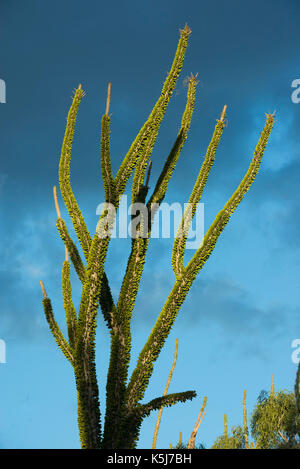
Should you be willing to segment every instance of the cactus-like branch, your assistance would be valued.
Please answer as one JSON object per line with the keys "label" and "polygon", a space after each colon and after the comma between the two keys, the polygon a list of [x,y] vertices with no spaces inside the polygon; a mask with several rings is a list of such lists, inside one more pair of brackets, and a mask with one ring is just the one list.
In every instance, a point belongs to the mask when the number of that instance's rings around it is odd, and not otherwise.
{"label": "cactus-like branch", "polygon": [[115,187],[115,183],[113,178],[111,166],[110,151],[110,118],[108,114],[109,110],[111,91],[111,82],[108,86],[107,98],[106,113],[102,116],[101,135],[101,165],[102,177],[104,186],[105,194],[105,202],[115,204],[116,198]]}
{"label": "cactus-like branch", "polygon": [[[56,188],[55,185],[53,189],[55,205],[57,213],[57,228],[61,237],[64,242],[78,276],[82,283],[84,282],[85,278],[86,270],[76,246],[72,240],[69,234],[64,220],[61,218],[60,213],[59,205],[57,199]],[[100,292],[99,301],[102,313],[107,324],[110,329],[111,327],[111,315],[115,308],[114,302],[108,280],[105,271],[103,277],[102,287]]]}
{"label": "cactus-like branch", "polygon": [[[104,439],[104,443],[111,447],[113,443],[106,441],[106,435],[113,439],[113,435],[117,435],[121,416],[121,410],[124,393],[126,392],[126,384],[130,354],[131,343],[130,322],[133,309],[141,278],[143,270],[155,212],[149,214],[149,209],[152,203],[156,205],[156,209],[162,201],[166,192],[168,184],[177,162],[187,136],[193,112],[195,100],[196,77],[192,76],[189,81],[186,106],[182,117],[181,128],[175,143],[168,157],[160,178],[147,205],[147,210],[149,216],[147,238],[142,237],[144,222],[140,223],[139,229],[141,234],[132,240],[132,247],[121,289],[117,306],[117,316],[115,322],[114,336],[112,336],[111,349],[111,357],[108,374],[107,385],[107,397]],[[144,192],[141,202],[144,202],[148,187],[151,166],[150,164],[145,186],[143,186]],[[110,396],[114,396],[113,400]]]}
{"label": "cactus-like branch", "polygon": [[68,116],[66,129],[61,154],[59,166],[59,180],[61,192],[66,206],[73,223],[74,228],[84,253],[86,260],[88,257],[89,249],[91,241],[91,238],[80,210],[72,190],[70,182],[70,170],[71,150],[73,141],[76,119],[79,105],[84,94],[80,84],[75,92],[72,104]]}
{"label": "cactus-like branch", "polygon": [[57,190],[55,185],[53,188],[53,194],[55,206],[57,214],[57,228],[61,237],[70,256],[73,264],[78,276],[82,283],[83,283],[85,276],[85,267],[76,246],[72,240],[68,232],[65,222],[61,217],[60,209],[57,197]]}
{"label": "cactus-like branch", "polygon": [[47,321],[50,329],[60,349],[61,349],[65,356],[72,365],[74,365],[74,358],[72,350],[66,339],[64,337],[58,325],[55,320],[51,303],[51,300],[48,298],[42,281],[40,281],[41,288],[43,293],[43,303],[45,315]]}
{"label": "cactus-like branch", "polygon": [[181,70],[187,46],[189,36],[191,32],[190,28],[186,25],[184,29],[180,31],[180,38],[173,63],[170,71],[165,81],[162,92],[149,117],[137,135],[122,163],[115,179],[116,185],[116,189],[118,196],[122,195],[125,189],[127,182],[130,177],[135,166],[138,162],[140,170],[135,173],[133,195],[133,199],[138,194],[143,180],[147,161],[150,156],[161,123],[171,96],[176,84],[177,78]]}
{"label": "cactus-like branch", "polygon": [[[153,220],[155,213],[165,196],[169,182],[177,163],[182,149],[187,137],[188,130],[189,130],[195,104],[195,96],[197,81],[196,79],[197,73],[196,76],[190,75],[188,89],[186,106],[182,118],[180,130],[163,168],[153,192],[147,204],[148,211],[152,206],[151,214]],[[154,207],[156,203],[158,207]]]}
{"label": "cactus-like branch", "polygon": [[78,317],[77,336],[75,356],[76,361],[75,372],[78,395],[79,408],[78,409],[78,420],[82,446],[85,448],[99,448],[101,441],[100,410],[98,386],[96,374],[95,361],[95,342],[96,320],[98,304],[98,299],[101,292],[102,281],[104,272],[103,268],[108,244],[108,239],[99,238],[96,233],[91,245],[87,266],[85,280],[83,286],[80,307]]}
{"label": "cactus-like branch", "polygon": [[220,235],[234,212],[246,193],[250,188],[258,172],[260,165],[274,122],[274,114],[268,114],[267,116],[265,125],[255,150],[254,155],[248,170],[237,189],[228,201],[223,209],[219,212],[211,226],[206,234],[202,243],[185,269],[185,276],[188,283],[193,280],[204,264],[210,255]]}
{"label": "cactus-like branch", "polygon": [[[147,238],[138,237],[132,241],[132,250],[128,262],[126,274],[125,274],[118,302],[118,309],[123,314],[127,311],[127,319],[130,319],[132,310],[135,300],[144,264],[154,216],[150,213],[151,219],[148,227]],[[184,143],[186,139],[192,116],[194,107],[196,82],[193,76],[189,84],[186,107],[182,117],[181,128],[175,143],[171,150],[158,182],[150,199],[147,205],[147,211],[151,208],[152,203],[156,205],[156,209],[162,201],[166,192],[170,178],[174,170]],[[145,187],[148,186],[147,181]]]}
{"label": "cactus-like branch", "polygon": [[217,122],[212,138],[207,150],[206,155],[201,168],[192,192],[186,209],[184,213],[174,241],[172,256],[172,265],[174,273],[177,277],[182,275],[184,268],[183,261],[187,236],[198,204],[201,198],[209,174],[214,162],[217,148],[225,126],[224,121],[227,106],[225,104],[220,118]]}
{"label": "cactus-like branch", "polygon": [[174,405],[179,402],[184,402],[187,400],[191,400],[197,396],[196,392],[192,390],[193,391],[184,391],[186,392],[168,394],[152,400],[146,404],[142,404],[138,405],[134,411],[135,415],[144,417],[149,415],[151,411],[160,409],[162,407],[168,407]]}
{"label": "cactus-like branch", "polygon": [[[76,332],[76,339],[75,362],[74,366],[78,396],[78,421],[82,447],[87,448],[99,448],[101,440],[101,431],[99,397],[95,365],[95,336],[96,320],[99,297],[101,300],[101,290],[104,273],[104,263],[109,240],[109,232],[111,227],[108,227],[103,213],[101,216],[98,226],[106,232],[108,236],[101,237],[97,230],[92,241],[72,191],[70,183],[70,168],[71,149],[77,112],[82,96],[81,85],[76,91],[68,117],[59,170],[60,182],[62,194],[87,261],[87,266],[84,278],[83,287]],[[105,153],[104,158],[107,165],[109,153],[109,126],[103,125],[101,140],[102,159],[103,161],[103,149]],[[104,300],[110,300],[107,295]]]}
{"label": "cactus-like branch", "polygon": [[142,422],[144,418],[150,415],[151,411],[159,409],[163,407],[169,407],[174,405],[180,402],[186,402],[187,400],[191,400],[197,396],[196,391],[185,391],[187,392],[174,393],[159,397],[152,400],[146,404],[140,404],[135,407],[132,412],[130,412],[125,420],[123,433],[120,448],[134,448],[139,436],[140,429]]}
{"label": "cactus-like branch", "polygon": [[[90,448],[99,448],[102,436],[101,434],[100,413],[99,396],[95,362],[95,337],[98,300],[101,294],[101,290],[103,286],[104,264],[111,234],[111,230],[114,222],[114,216],[106,216],[107,210],[104,210],[100,217],[95,234],[92,241],[89,253],[87,264],[85,280],[83,286],[78,318],[77,336],[75,357],[76,361],[75,373],[78,392],[79,396],[78,398],[80,410],[79,415],[79,428],[83,447]],[[89,428],[88,434],[85,430]]]}
{"label": "cactus-like branch", "polygon": [[85,267],[83,263],[80,255],[76,246],[72,240],[68,232],[64,219],[58,217],[56,225],[61,238],[65,245],[68,250],[70,257],[80,281],[83,283],[85,278]]}
{"label": "cactus-like branch", "polygon": [[210,255],[216,243],[218,238],[225,227],[231,215],[237,207],[255,179],[274,121],[274,114],[268,114],[265,125],[258,143],[255,150],[254,155],[248,170],[240,185],[226,204],[224,208],[218,215],[206,234],[202,243],[185,269],[183,275],[177,278],[170,294],[162,310],[146,343],[139,356],[136,367],[133,372],[127,390],[127,404],[129,408],[133,407],[142,399],[151,375],[152,375],[154,363],[159,354],[172,327],[178,312],[197,274],[201,269]]}
{"label": "cactus-like branch", "polygon": [[[104,264],[114,221],[115,213],[111,215],[110,211],[105,208],[100,217],[95,234],[93,238],[88,252],[86,273],[83,286],[78,319],[76,350],[75,356],[76,360],[75,372],[79,403],[78,414],[79,427],[83,448],[100,448],[102,436],[101,431],[99,395],[95,363],[95,337],[98,300],[102,301],[103,307],[109,327],[112,327],[114,307],[108,312],[106,308],[113,304],[110,289],[107,293],[103,288],[108,286],[108,282],[104,272]],[[114,191],[112,174],[110,168],[109,143],[109,118],[106,114],[102,119],[101,149],[101,159],[103,180],[106,185],[106,195],[108,199],[112,196]],[[108,112],[109,105],[110,87],[109,87],[107,107]]]}
{"label": "cactus-like branch", "polygon": [[70,278],[70,263],[67,259],[68,259],[68,252],[66,248],[66,260],[63,264],[62,273],[62,291],[63,297],[64,307],[66,314],[66,319],[68,330],[69,344],[70,342],[71,349],[74,349],[76,341],[76,336],[77,318],[76,311],[73,304],[72,297]]}
{"label": "cactus-like branch", "polygon": [[[132,188],[132,202],[134,203],[137,199],[139,194],[142,189],[146,169],[148,160],[152,152],[153,147],[156,140],[157,135],[159,126],[156,131],[151,134],[145,145],[143,151],[139,157],[136,165]],[[190,121],[193,109],[192,105],[192,110],[188,109],[184,116],[184,120]],[[194,80],[196,86],[196,78],[191,75],[190,82]],[[193,98],[190,98],[189,102],[194,101]]]}

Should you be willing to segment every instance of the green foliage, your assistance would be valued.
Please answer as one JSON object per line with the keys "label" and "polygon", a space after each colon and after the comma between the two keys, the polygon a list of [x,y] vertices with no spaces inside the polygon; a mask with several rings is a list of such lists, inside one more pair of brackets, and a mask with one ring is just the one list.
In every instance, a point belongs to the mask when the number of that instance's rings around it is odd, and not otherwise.
{"label": "green foliage", "polygon": [[259,396],[251,420],[251,427],[252,435],[255,441],[255,448],[260,449],[291,448],[300,448],[300,420],[297,412],[295,394],[285,391],[270,393],[263,391]]}
{"label": "green foliage", "polygon": [[[272,375],[272,383],[270,392],[263,391],[259,394],[256,405],[252,413],[251,420],[251,431],[254,442],[249,442],[246,403],[246,391],[244,391],[243,400],[243,428],[239,426],[232,427],[231,436],[228,435],[227,416],[224,414],[224,434],[216,439],[212,449],[281,449],[300,449],[300,421],[295,394],[285,391],[275,392],[274,380]],[[296,385],[298,377],[297,374]]]}
{"label": "green foliage", "polygon": [[231,435],[226,434],[221,436],[217,438],[212,447],[212,449],[245,449],[245,442],[244,431],[242,427],[240,426],[233,426],[231,430]]}
{"label": "green foliage", "polygon": [[[55,340],[74,369],[78,403],[78,424],[82,448],[135,448],[142,421],[151,411],[191,399],[197,394],[193,390],[159,397],[146,404],[141,403],[153,371],[155,363],[170,332],[178,313],[195,278],[211,254],[218,239],[232,215],[255,179],[274,121],[274,114],[268,114],[251,162],[243,179],[224,207],[217,215],[198,249],[188,264],[184,266],[185,236],[174,242],[172,260],[175,277],[174,285],[140,354],[135,368],[130,378],[128,372],[131,354],[131,319],[146,257],[154,216],[166,193],[167,188],[186,139],[194,109],[197,80],[193,75],[189,78],[186,105],[181,122],[181,127],[163,167],[153,192],[147,202],[148,189],[148,176],[145,183],[146,169],[165,113],[182,67],[191,30],[187,25],[181,31],[173,63],[165,81],[159,98],[124,158],[115,178],[112,173],[110,154],[110,87],[109,83],[106,111],[101,120],[101,170],[106,202],[114,205],[114,214],[108,216],[108,206],[102,211],[93,238],[89,232],[71,187],[70,178],[71,151],[79,106],[84,94],[81,85],[76,89],[68,116],[59,165],[59,182],[62,195],[84,255],[83,260],[70,236],[65,223],[60,215],[55,191],[55,199],[58,217],[57,228],[77,274],[82,284],[82,293],[78,312],[74,309],[70,280],[70,265],[67,258],[62,267],[62,289],[69,340],[65,339],[54,317],[51,303],[41,283],[44,297],[43,303],[46,317]],[[142,218],[138,225],[138,235],[131,243],[131,249],[117,304],[114,301],[104,267],[116,211],[121,197],[132,174],[132,200],[145,202],[149,217],[147,225]],[[99,305],[111,338],[110,360],[106,384],[106,412],[103,431],[102,427],[95,359],[95,337]],[[179,229],[190,224],[206,183],[224,127],[225,106],[216,126],[205,157],[189,199],[192,206],[191,212],[184,215]],[[143,236],[145,228],[147,237]]]}

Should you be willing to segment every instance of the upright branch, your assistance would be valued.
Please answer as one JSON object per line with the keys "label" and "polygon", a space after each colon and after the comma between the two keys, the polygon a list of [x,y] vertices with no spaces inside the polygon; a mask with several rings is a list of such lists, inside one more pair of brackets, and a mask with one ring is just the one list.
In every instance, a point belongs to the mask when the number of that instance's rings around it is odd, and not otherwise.
{"label": "upright branch", "polygon": [[66,252],[68,252],[68,256],[70,254],[71,259],[78,276],[82,283],[84,282],[85,274],[85,267],[76,246],[72,240],[68,232],[66,225],[64,221],[61,217],[61,214],[57,197],[57,190],[55,185],[53,191],[54,201],[57,214],[57,228],[62,239],[65,245]]}
{"label": "upright branch", "polygon": [[172,256],[172,262],[173,270],[176,276],[181,276],[184,270],[183,260],[188,233],[199,202],[215,159],[215,155],[225,126],[224,121],[227,106],[225,105],[222,111],[220,119],[218,120],[210,143],[207,150],[206,154],[193,190],[189,199],[187,207],[184,212],[183,216],[174,241]]}
{"label": "upright branch", "polygon": [[73,304],[71,288],[70,275],[70,263],[68,259],[68,251],[65,246],[65,260],[63,264],[62,273],[62,291],[64,307],[66,314],[66,320],[68,331],[69,343],[74,355],[74,352],[76,341],[77,313]]}
{"label": "upright branch", "polygon": [[206,408],[207,400],[207,396],[205,396],[203,400],[203,403],[198,416],[195,426],[193,430],[190,438],[187,445],[187,449],[195,449],[195,439],[198,432],[199,428],[206,413],[205,406]]}
{"label": "upright branch", "polygon": [[146,122],[141,129],[131,146],[121,165],[116,177],[116,189],[119,196],[123,193],[127,182],[131,175],[134,168],[138,163],[138,169],[135,173],[133,185],[133,201],[138,193],[143,180],[147,162],[151,154],[157,135],[161,123],[171,96],[174,90],[178,76],[181,70],[187,46],[189,36],[191,32],[190,28],[186,25],[184,29],[180,31],[180,38],[173,63],[165,81],[161,94]]}
{"label": "upright branch", "polygon": [[274,374],[272,374],[272,381],[270,393],[270,396],[274,396],[275,391],[274,380]]}
{"label": "upright branch", "polygon": [[[65,222],[61,217],[60,209],[57,198],[57,194],[56,185],[53,188],[54,201],[56,209],[57,215],[57,228],[59,232],[61,238],[65,244],[65,248],[70,256],[73,265],[80,281],[84,283],[86,273],[86,269],[80,255],[78,250],[75,244],[72,240],[68,232]],[[103,282],[101,290],[99,296],[99,301],[103,315],[108,327],[111,327],[111,314],[115,307],[113,300],[111,291],[107,277],[105,271],[103,274]]]}
{"label": "upright branch", "polygon": [[[104,447],[111,448],[119,445],[122,431],[127,436],[127,430],[119,423],[127,421],[126,413],[128,414],[125,396],[127,375],[130,357],[131,342],[130,321],[145,261],[151,229],[151,221],[146,230],[146,237],[143,236],[145,224],[142,219],[137,227],[136,234],[132,241],[132,247],[119,296],[111,337],[111,352],[106,391],[107,390],[105,426],[103,443]],[[146,167],[162,120],[182,66],[190,30],[187,26],[182,31],[173,63],[163,87],[162,93],[153,110],[124,159],[115,179],[115,185],[118,198],[122,194],[131,171],[135,168],[132,190],[132,201],[144,203],[148,190],[148,184],[150,175],[151,165],[144,185]],[[165,191],[186,137],[193,111],[196,81],[191,79],[187,100],[187,104],[182,121],[181,139],[174,146],[168,159],[168,173],[164,179],[164,188],[161,192]]]}
{"label": "upright branch", "polygon": [[[178,339],[176,339],[174,357],[171,369],[170,370],[168,378],[165,389],[164,390],[163,397],[167,394],[172,377],[176,364],[177,360],[178,350]],[[163,407],[160,407],[155,428],[152,445],[152,449],[156,449],[156,444],[159,427],[163,410]]]}
{"label": "upright branch", "polygon": [[91,238],[79,207],[72,190],[70,180],[70,170],[71,150],[73,142],[75,126],[79,106],[84,94],[81,85],[79,85],[75,92],[72,104],[68,116],[66,129],[61,154],[59,169],[59,180],[61,192],[66,206],[73,223],[74,227],[76,233],[84,253],[86,259],[87,259],[91,242]]}
{"label": "upright branch", "polygon": [[227,416],[228,415],[224,414],[224,434],[225,446],[228,440],[228,431]]}
{"label": "upright branch", "polygon": [[246,399],[246,390],[244,390],[243,399],[243,422],[244,430],[245,448],[248,449],[249,449],[249,435],[247,422],[247,418]]}
{"label": "upright branch", "polygon": [[174,171],[188,134],[195,105],[195,101],[196,87],[198,82],[196,78],[197,74],[195,76],[191,74],[190,79],[189,77],[187,96],[185,109],[182,116],[181,122],[181,126],[172,148],[168,156],[155,186],[154,190],[147,203],[147,209],[151,211],[151,221],[153,220],[156,213],[165,196],[169,183]]}
{"label": "upright branch", "polygon": [[[78,422],[82,443],[85,448],[101,447],[102,438],[99,395],[95,361],[95,339],[98,302],[100,300],[104,316],[111,330],[114,312],[114,307],[107,279],[104,270],[104,265],[116,213],[105,207],[100,216],[96,231],[90,245],[87,258],[86,274],[84,279],[77,323],[75,359],[75,373],[78,395]],[[102,118],[101,141],[101,158],[102,174],[105,191],[106,202],[113,203],[115,191],[113,178],[111,171],[109,145],[110,141],[109,128],[109,117],[106,113]],[[110,99],[110,85],[108,95],[108,104]]]}
{"label": "upright branch", "polygon": [[106,108],[105,115],[108,116],[109,112],[111,96],[111,82],[108,83],[107,95]]}
{"label": "upright branch", "polygon": [[57,344],[69,362],[73,365],[74,363],[74,356],[70,345],[65,338],[62,333],[55,319],[50,298],[47,297],[46,291],[44,285],[42,281],[40,281],[40,285],[42,290],[43,296],[43,303],[45,316],[48,323],[50,329],[55,339]]}
{"label": "upright branch", "polygon": [[106,111],[102,118],[101,133],[101,162],[102,178],[104,186],[105,194],[105,199],[106,203],[116,204],[116,195],[115,184],[112,172],[111,166],[110,149],[109,145],[110,141],[110,118],[108,114],[110,105],[111,91],[111,83],[108,84],[107,98]]}

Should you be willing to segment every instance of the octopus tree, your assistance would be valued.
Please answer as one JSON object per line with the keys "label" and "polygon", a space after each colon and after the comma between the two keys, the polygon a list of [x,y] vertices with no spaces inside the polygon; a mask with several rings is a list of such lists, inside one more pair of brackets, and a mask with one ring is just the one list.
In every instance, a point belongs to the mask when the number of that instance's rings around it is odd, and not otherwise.
{"label": "octopus tree", "polygon": [[[174,285],[140,354],[135,368],[129,378],[128,373],[131,350],[131,318],[140,283],[155,215],[166,194],[168,185],[187,137],[194,108],[197,82],[196,76],[191,75],[188,81],[186,104],[182,117],[180,129],[151,195],[148,198],[148,186],[151,164],[150,157],[164,116],[182,66],[191,30],[186,24],[182,30],[173,62],[163,86],[161,94],[148,118],[138,133],[114,177],[111,167],[110,148],[110,104],[111,84],[108,85],[106,110],[101,123],[101,166],[106,204],[100,216],[95,233],[91,236],[72,190],[70,182],[70,169],[71,151],[78,108],[84,95],[81,85],[76,89],[68,115],[59,168],[59,181],[61,193],[82,249],[82,255],[69,235],[66,224],[60,214],[55,187],[54,196],[57,212],[57,228],[65,245],[66,257],[62,269],[62,292],[69,338],[64,337],[55,319],[50,299],[47,295],[42,280],[43,304],[46,318],[58,345],[74,369],[78,403],[78,423],[82,448],[136,448],[142,420],[154,410],[196,397],[195,390],[164,395],[145,403],[141,403],[156,361],[193,282],[212,252],[219,237],[230,218],[255,179],[274,121],[274,114],[267,114],[265,123],[248,169],[239,186],[216,217],[190,261],[185,266],[184,259],[188,231],[214,161],[217,148],[225,126],[226,105],[216,123],[213,134],[174,241],[172,257],[172,266],[174,274]],[[132,193],[132,203],[138,202],[144,205],[145,211],[140,212],[135,235],[131,240],[131,249],[118,300],[113,299],[106,271],[105,260],[120,199],[133,172]],[[95,338],[97,314],[100,308],[111,337],[110,359],[106,385],[106,410],[103,427],[101,417],[95,358]],[[70,275],[71,262],[82,284],[82,291],[79,311],[75,310],[72,298]]]}

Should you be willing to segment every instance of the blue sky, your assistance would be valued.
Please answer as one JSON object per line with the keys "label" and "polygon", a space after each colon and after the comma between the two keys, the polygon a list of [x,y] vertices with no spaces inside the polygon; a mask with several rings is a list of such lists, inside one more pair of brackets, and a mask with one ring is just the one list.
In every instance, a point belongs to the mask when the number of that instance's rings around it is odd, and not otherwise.
{"label": "blue sky", "polygon": [[[90,231],[94,232],[97,221],[96,208],[103,200],[100,166],[100,121],[105,109],[107,83],[112,82],[111,152],[114,174],[157,99],[177,46],[179,31],[187,22],[192,30],[184,65],[165,117],[152,155],[153,167],[150,182],[153,186],[178,131],[186,96],[184,80],[191,72],[199,74],[195,110],[189,135],[168,191],[166,202],[187,202],[215,125],[224,104],[228,105],[228,120],[203,197],[206,229],[234,191],[247,169],[265,120],[265,112],[276,112],[276,122],[257,178],[220,238],[212,255],[195,281],[158,360],[145,397],[147,401],[162,394],[173,358],[175,339],[179,339],[178,360],[169,392],[196,389],[198,397],[192,401],[164,410],[157,445],[158,449],[177,443],[179,431],[188,439],[193,428],[204,396],[208,397],[207,412],[196,439],[209,447],[223,430],[223,414],[227,413],[230,426],[242,423],[242,394],[246,388],[249,414],[260,391],[269,388],[273,372],[276,389],[293,390],[296,368],[291,359],[291,341],[300,337],[300,227],[299,208],[300,149],[299,144],[300,106],[291,101],[291,82],[300,77],[298,54],[300,3],[296,0],[255,0],[247,3],[233,0],[209,2],[190,0],[184,3],[177,0],[111,2],[70,0],[34,1],[0,0],[0,78],[7,83],[7,103],[0,105],[1,164],[0,169],[0,289],[0,338],[6,341],[7,364],[0,364],[0,448],[79,448],[73,372],[49,332],[43,313],[39,280],[43,279],[59,323],[65,332],[60,280],[64,249],[56,229],[56,218],[51,189],[58,182],[58,167],[60,151],[73,88],[81,82],[87,94],[80,107],[72,156],[71,175],[73,189]],[[133,345],[131,371],[173,283],[171,256],[172,241],[152,239],[132,322]],[[113,292],[117,298],[130,246],[129,240],[112,240],[106,265]],[[100,314],[97,332],[97,368],[103,413],[109,346],[108,334]],[[153,413],[143,424],[138,448],[150,448],[157,414]],[[80,302],[80,286],[73,275],[75,305]],[[63,217],[68,221],[67,212],[60,201]]]}

